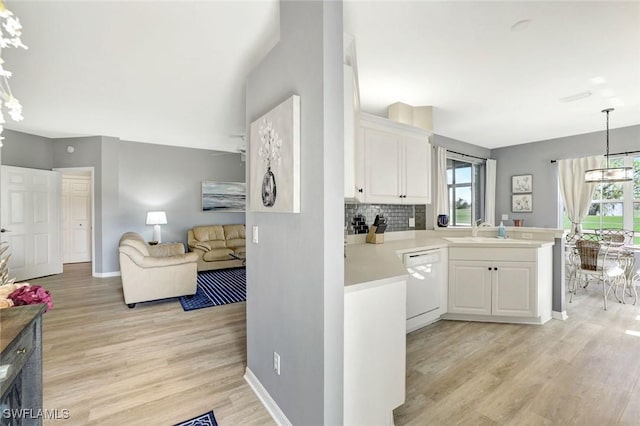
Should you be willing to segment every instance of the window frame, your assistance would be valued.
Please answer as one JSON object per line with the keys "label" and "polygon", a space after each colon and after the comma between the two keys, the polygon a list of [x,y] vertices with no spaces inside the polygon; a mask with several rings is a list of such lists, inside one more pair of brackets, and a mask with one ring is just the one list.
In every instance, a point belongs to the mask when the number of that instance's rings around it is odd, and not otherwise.
{"label": "window frame", "polygon": [[[447,180],[447,191],[450,198],[448,207],[450,219],[450,226],[463,227],[471,227],[474,221],[482,218],[484,207],[485,186],[486,174],[486,161],[472,161],[455,156],[447,155],[447,171],[452,170],[452,184]],[[456,188],[470,188],[471,196],[471,211],[470,224],[458,224],[455,211],[455,200]],[[455,180],[455,163],[462,163],[471,165],[470,182],[457,184]],[[454,168],[449,168],[449,163],[450,159],[453,163]]]}

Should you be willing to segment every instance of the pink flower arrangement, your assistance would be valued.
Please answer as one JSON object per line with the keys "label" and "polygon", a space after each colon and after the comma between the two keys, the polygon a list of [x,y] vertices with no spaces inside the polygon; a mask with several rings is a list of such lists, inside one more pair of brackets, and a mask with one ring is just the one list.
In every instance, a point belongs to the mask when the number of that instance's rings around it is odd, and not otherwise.
{"label": "pink flower arrangement", "polygon": [[47,308],[46,311],[53,309],[52,297],[49,291],[38,285],[26,285],[18,288],[7,297],[12,300],[15,306],[38,304],[46,304]]}

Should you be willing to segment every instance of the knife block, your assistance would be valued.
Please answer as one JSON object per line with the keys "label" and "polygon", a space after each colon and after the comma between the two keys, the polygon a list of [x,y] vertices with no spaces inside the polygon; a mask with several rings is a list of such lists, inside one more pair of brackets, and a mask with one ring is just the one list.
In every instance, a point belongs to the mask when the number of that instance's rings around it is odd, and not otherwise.
{"label": "knife block", "polygon": [[371,225],[369,229],[369,232],[366,238],[366,242],[368,243],[379,244],[384,243],[384,234],[376,234],[377,226],[373,225]]}

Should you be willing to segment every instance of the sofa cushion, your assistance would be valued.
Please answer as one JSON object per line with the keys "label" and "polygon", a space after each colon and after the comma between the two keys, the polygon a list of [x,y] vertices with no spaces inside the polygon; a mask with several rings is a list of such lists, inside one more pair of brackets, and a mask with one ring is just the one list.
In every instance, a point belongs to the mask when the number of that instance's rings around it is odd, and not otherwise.
{"label": "sofa cushion", "polygon": [[229,248],[234,249],[240,247],[245,247],[246,244],[245,239],[234,239],[232,240],[227,240],[226,245]]}
{"label": "sofa cushion", "polygon": [[220,225],[212,225],[210,226],[206,226],[194,227],[193,231],[195,239],[202,241],[220,241],[225,242],[225,237],[223,227]]}
{"label": "sofa cushion", "polygon": [[217,261],[230,260],[233,258],[229,255],[234,252],[230,249],[224,248],[216,248],[218,249],[213,249],[204,253],[202,257],[204,261]]}
{"label": "sofa cushion", "polygon": [[226,238],[227,242],[231,240],[245,239],[245,225],[223,225],[225,238]]}

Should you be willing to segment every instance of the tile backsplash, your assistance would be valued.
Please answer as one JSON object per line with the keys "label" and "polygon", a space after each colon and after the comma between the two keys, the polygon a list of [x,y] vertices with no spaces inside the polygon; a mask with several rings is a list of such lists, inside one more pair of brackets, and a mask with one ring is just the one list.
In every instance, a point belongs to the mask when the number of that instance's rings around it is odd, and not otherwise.
{"label": "tile backsplash", "polygon": [[[348,234],[363,234],[368,232],[368,228],[374,222],[376,215],[381,214],[387,218],[387,232],[414,230],[422,230],[426,229],[426,205],[404,205],[382,204],[345,204],[345,224]],[[416,218],[415,227],[409,227],[409,218]]]}

